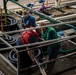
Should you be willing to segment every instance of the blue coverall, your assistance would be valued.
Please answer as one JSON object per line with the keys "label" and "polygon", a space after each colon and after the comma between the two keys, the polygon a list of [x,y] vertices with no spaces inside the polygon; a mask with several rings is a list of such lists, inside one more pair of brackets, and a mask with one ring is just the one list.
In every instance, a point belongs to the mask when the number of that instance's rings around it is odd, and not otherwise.
{"label": "blue coverall", "polygon": [[29,14],[27,19],[26,20],[23,16],[22,19],[22,23],[25,23],[27,27],[33,26],[31,27],[36,27],[36,22],[34,17],[30,14]]}

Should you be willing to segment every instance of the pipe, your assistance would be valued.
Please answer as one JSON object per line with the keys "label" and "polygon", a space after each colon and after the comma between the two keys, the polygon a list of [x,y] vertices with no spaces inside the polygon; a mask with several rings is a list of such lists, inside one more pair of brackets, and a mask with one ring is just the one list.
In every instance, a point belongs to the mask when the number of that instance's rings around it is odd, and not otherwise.
{"label": "pipe", "polygon": [[16,13],[11,10],[6,9],[8,10],[6,11],[10,11],[9,12],[14,14],[21,18],[22,18],[22,16]]}
{"label": "pipe", "polygon": [[[60,52],[65,53],[71,52],[72,51],[76,49],[76,48],[74,48],[70,50],[60,50]],[[4,42],[7,46],[11,46],[6,42]],[[11,48],[9,47],[10,50],[12,47]],[[6,48],[5,49],[6,51]],[[3,50],[3,49],[2,48],[2,50]],[[1,50],[0,49],[0,51],[1,51]],[[7,48],[7,49],[8,49],[8,48]]]}
{"label": "pipe", "polygon": [[[61,1],[63,5],[66,1],[68,5],[69,2],[68,1],[64,0],[65,1]],[[50,2],[47,4],[54,5],[54,2],[51,2],[50,4]],[[76,2],[73,0],[71,1],[70,2],[71,3]],[[38,4],[34,6],[38,7],[36,6],[42,6]],[[20,9],[20,7],[16,7],[18,8],[13,8],[16,9]],[[36,2],[38,2],[37,0]],[[11,8],[10,10],[12,10]]]}
{"label": "pipe", "polygon": [[[48,25],[39,27],[35,27],[26,29],[17,30],[8,32],[3,32],[3,34],[7,34],[16,33],[28,30],[38,29],[41,28],[52,27],[62,25],[70,23],[76,23],[76,20],[73,21],[63,22],[55,24]],[[69,28],[71,28],[71,27],[75,29],[76,29],[76,27],[72,26],[69,25]]]}
{"label": "pipe", "polygon": [[[55,19],[52,19],[48,16],[38,12],[33,10],[34,14],[35,14],[41,17],[42,18],[49,20],[49,21],[54,23],[58,23],[60,22],[53,20]],[[17,2],[14,0],[7,0],[10,1],[18,5],[27,10],[32,10],[28,8],[29,7],[24,6],[18,2]]]}
{"label": "pipe", "polygon": [[[61,56],[54,59],[48,60],[44,62],[39,64],[40,65],[42,65],[53,62],[58,60],[61,59],[71,56],[76,54],[76,52],[71,52],[73,53],[70,53],[66,55]],[[37,67],[37,65],[33,65],[33,66],[23,69],[20,70],[23,71],[29,69],[36,67]]]}
{"label": "pipe", "polygon": [[76,46],[75,48],[73,48],[69,50],[62,50],[64,49],[59,50],[59,52],[64,53],[69,53],[76,50]]}
{"label": "pipe", "polygon": [[[41,17],[42,18],[49,20],[49,21],[54,23],[58,23],[58,21],[56,21],[53,19],[52,19],[48,16],[38,12],[33,10],[34,14],[35,14]],[[10,1],[18,5],[27,10],[32,10],[28,8],[29,7],[24,6],[18,2],[17,2],[14,0],[7,0]]]}
{"label": "pipe", "polygon": [[[62,39],[62,38],[60,38],[57,40],[57,39],[54,39],[54,40],[49,40],[49,41],[40,42],[37,44],[37,43],[33,43],[33,44],[31,44],[32,47],[33,45],[40,45],[40,46],[38,46],[37,49],[38,47],[47,46],[47,45],[51,45],[51,44],[58,43],[58,42],[62,42],[62,41],[68,40],[68,39]],[[20,46],[15,46],[19,48],[19,47],[21,48]],[[28,44],[28,46],[30,46],[30,44]],[[22,45],[24,47],[27,46],[27,45],[24,46]],[[26,51],[30,49],[26,49]],[[68,36],[68,37],[71,37],[71,36]],[[45,45],[42,45],[42,44],[45,44]],[[19,52],[22,52],[22,51],[19,51]],[[32,50],[32,48],[30,50]],[[65,38],[65,37],[62,37]],[[71,38],[70,39],[71,39]],[[34,48],[35,49],[35,48]],[[23,50],[24,51],[24,50]]]}
{"label": "pipe", "polygon": [[[52,19],[48,16],[38,12],[33,10],[34,14],[35,14],[41,17],[42,18],[49,20],[51,22],[55,23],[59,23],[61,22],[53,19]],[[22,7],[23,8],[25,8],[27,10],[32,10],[28,8],[29,7],[24,6],[18,2],[17,2],[14,0],[7,0],[10,1]],[[69,24],[65,24],[65,25],[70,27],[76,29],[76,27],[73,26]]]}
{"label": "pipe", "polygon": [[[47,45],[56,43],[66,40],[71,39],[76,37],[76,35],[72,36],[69,36],[61,38],[50,40],[42,42],[38,42],[30,44],[22,45],[10,47],[5,49],[5,48],[0,49],[1,50],[6,49],[4,50],[9,49],[7,50],[15,48],[20,48],[29,46],[33,46],[40,45],[44,46],[46,46],[41,44],[46,44]],[[40,47],[42,46],[38,46]],[[18,52],[20,52],[19,50]],[[30,48],[30,50],[31,50],[31,49]]]}
{"label": "pipe", "polygon": [[62,20],[74,18],[76,16],[76,12],[75,14],[73,14],[65,16],[54,18],[56,20]]}
{"label": "pipe", "polygon": [[[34,14],[35,14],[41,17],[42,18],[46,19],[50,21],[56,22],[54,21],[51,19],[49,18],[51,17],[45,16],[45,15],[33,10]],[[24,6],[18,2],[17,2],[14,0],[7,0],[10,1],[18,5],[27,10],[32,10],[28,8],[29,7]]]}
{"label": "pipe", "polygon": [[70,40],[67,40],[74,45],[76,45],[76,43]]}
{"label": "pipe", "polygon": [[[35,14],[41,17],[42,18],[46,19],[51,22],[54,23],[60,23],[60,21],[55,20],[46,15],[43,14],[33,10],[34,14]],[[22,7],[23,8],[25,8],[27,10],[32,10],[28,8],[29,7],[24,6],[18,2],[17,2],[14,0],[7,0],[10,1]],[[65,25],[70,27],[71,28],[76,29],[76,27],[73,26],[69,24],[65,24]]]}

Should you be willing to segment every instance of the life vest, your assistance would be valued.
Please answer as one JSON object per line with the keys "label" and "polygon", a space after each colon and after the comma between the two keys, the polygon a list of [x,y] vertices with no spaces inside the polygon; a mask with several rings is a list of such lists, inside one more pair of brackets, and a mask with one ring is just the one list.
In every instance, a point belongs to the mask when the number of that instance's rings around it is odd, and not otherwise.
{"label": "life vest", "polygon": [[[49,39],[49,34],[52,30],[54,34],[54,35],[53,39],[57,39],[58,37],[57,33],[54,28],[50,27],[48,27],[45,32],[45,34],[43,30],[41,33],[43,37],[46,41]],[[49,46],[53,47],[57,46],[57,44],[59,45],[61,43],[56,43],[56,44],[52,44]]]}
{"label": "life vest", "polygon": [[33,30],[31,30],[27,31],[29,30],[25,31],[20,35],[22,36],[19,36],[20,40],[22,44],[27,44],[28,42],[28,38],[31,36],[35,36],[37,39],[38,41],[38,36],[37,32]]}

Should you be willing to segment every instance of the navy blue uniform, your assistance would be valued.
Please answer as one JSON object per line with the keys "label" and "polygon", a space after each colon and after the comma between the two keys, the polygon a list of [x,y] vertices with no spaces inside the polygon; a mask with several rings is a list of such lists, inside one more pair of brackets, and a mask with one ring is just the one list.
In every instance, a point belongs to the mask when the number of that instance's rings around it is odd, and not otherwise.
{"label": "navy blue uniform", "polygon": [[36,23],[35,18],[31,15],[29,14],[27,19],[26,20],[23,16],[22,21],[22,23],[26,24],[26,27],[31,27],[29,26],[36,27]]}

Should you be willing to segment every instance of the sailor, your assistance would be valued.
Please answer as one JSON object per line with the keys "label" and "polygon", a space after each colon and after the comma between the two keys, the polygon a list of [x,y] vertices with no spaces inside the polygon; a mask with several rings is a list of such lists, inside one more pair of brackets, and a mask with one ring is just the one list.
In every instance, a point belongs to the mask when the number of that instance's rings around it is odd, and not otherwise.
{"label": "sailor", "polygon": [[[48,27],[46,28],[42,28],[42,29],[41,33],[43,38],[45,39],[43,40],[47,40],[45,41],[50,40],[57,39],[58,37],[56,30],[52,27]],[[60,43],[56,43],[54,44],[50,44],[47,48],[49,59],[49,60],[54,59],[56,58],[60,49]],[[52,62],[47,64],[48,73],[51,73],[47,75],[51,75],[55,62]],[[44,21],[43,23],[42,21],[40,25],[42,26],[45,25]]]}
{"label": "sailor", "polygon": [[36,21],[34,17],[35,16],[31,16],[33,15],[28,12],[28,11],[24,11],[23,13],[22,22],[22,27],[24,28],[32,26],[32,27],[36,27]]}

